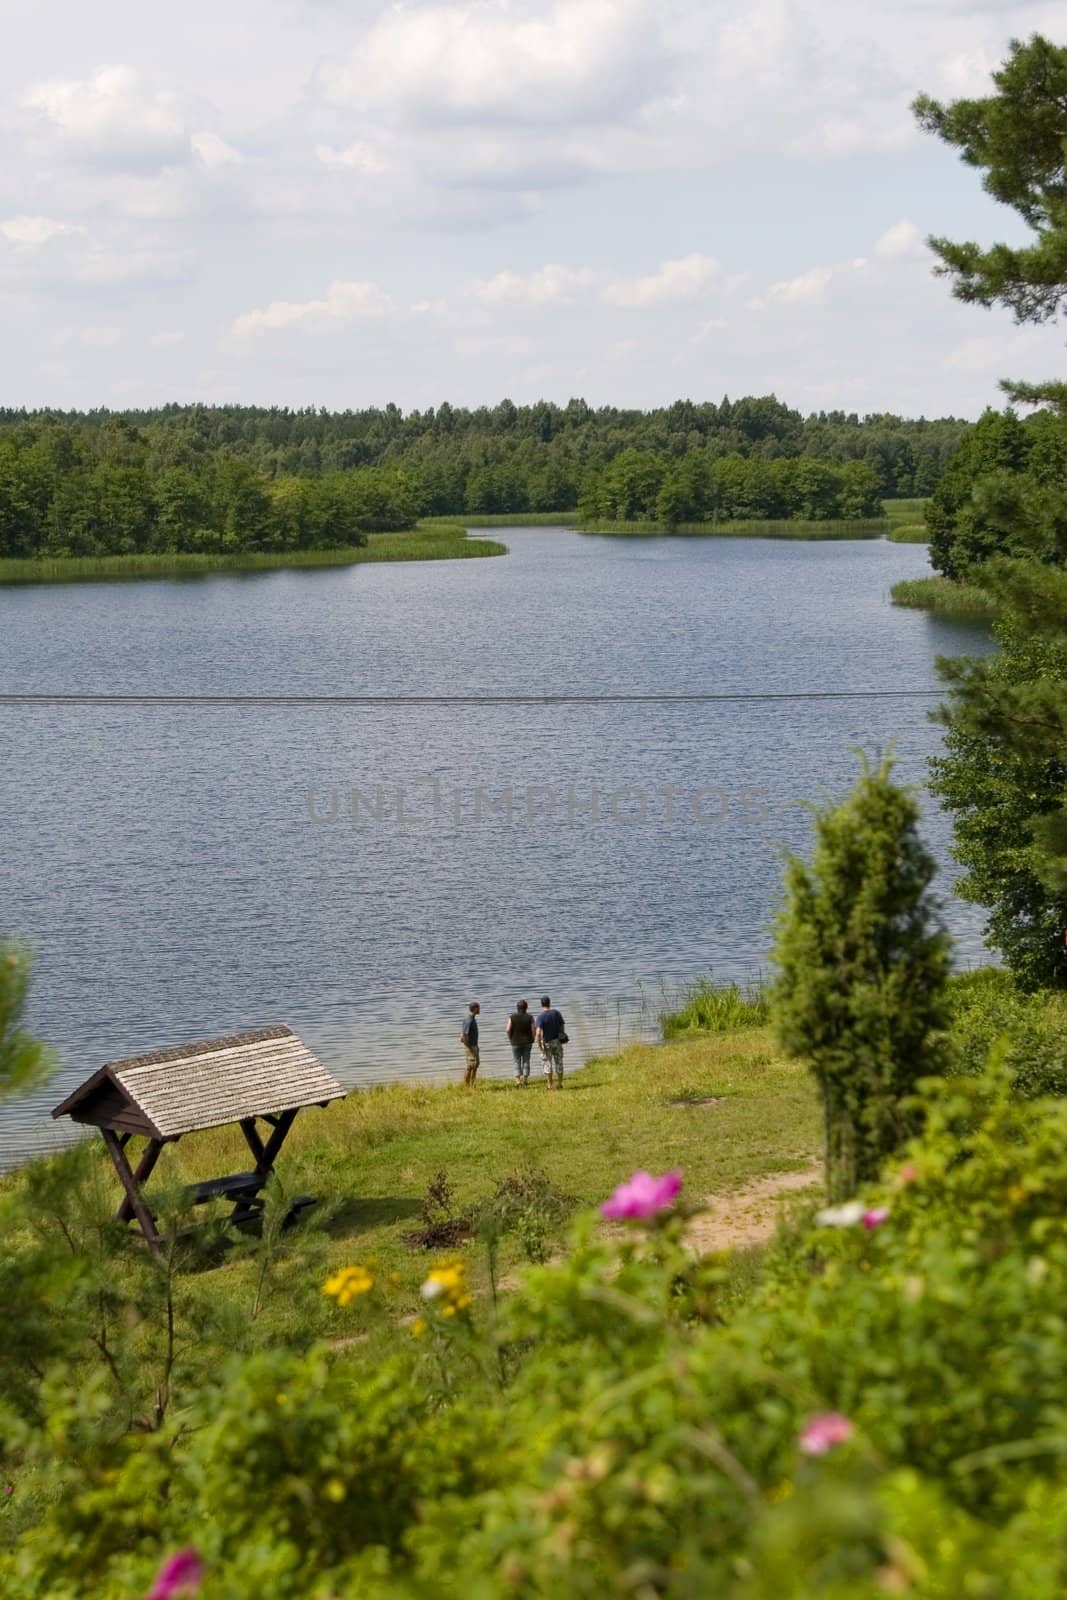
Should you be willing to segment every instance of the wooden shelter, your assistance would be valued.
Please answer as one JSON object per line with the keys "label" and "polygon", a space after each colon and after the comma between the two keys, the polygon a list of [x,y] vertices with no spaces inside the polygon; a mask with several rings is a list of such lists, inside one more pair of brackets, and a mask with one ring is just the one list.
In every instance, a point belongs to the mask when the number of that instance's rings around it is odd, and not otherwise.
{"label": "wooden shelter", "polygon": [[[252,1170],[195,1184],[188,1193],[194,1205],[219,1197],[233,1201],[231,1221],[247,1221],[263,1208],[261,1193],[300,1108],[344,1098],[345,1091],[289,1026],[277,1025],[106,1063],[52,1111],[53,1118],[68,1115],[75,1121],[99,1128],[126,1195],[115,1216],[123,1221],[137,1220],[151,1249],[159,1251],[161,1241],[143,1189],[164,1147],[187,1134],[229,1124],[239,1125],[254,1161]],[[135,1167],[131,1167],[126,1148],[135,1136],[146,1140]]]}

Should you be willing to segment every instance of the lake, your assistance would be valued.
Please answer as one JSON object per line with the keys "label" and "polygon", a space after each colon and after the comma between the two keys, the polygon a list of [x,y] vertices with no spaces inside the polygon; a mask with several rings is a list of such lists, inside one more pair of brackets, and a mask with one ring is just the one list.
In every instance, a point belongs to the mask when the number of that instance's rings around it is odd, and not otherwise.
{"label": "lake", "polygon": [[[6,1163],[64,1136],[45,1111],[105,1059],[276,1021],[289,1022],[347,1085],[460,1073],[459,1025],[468,999],[482,1002],[483,1074],[511,1074],[502,1021],[516,998],[549,992],[567,1015],[573,1063],[637,1033],[653,1035],[664,995],[697,974],[753,979],[766,965],[768,927],[781,887],[781,847],[806,848],[811,821],[800,801],[843,794],[857,771],[856,750],[896,749],[900,776],[918,784],[942,737],[927,715],[935,700],[889,694],[936,688],[935,656],[984,649],[984,629],[889,606],[890,584],[928,572],[925,548],[877,541],[810,543],[744,539],[607,539],[555,528],[504,529],[510,556],[476,562],[391,564],[168,581],[0,589],[0,691],[9,694],[371,696],[377,703],[0,705],[0,927],[38,950],[29,1023],[59,1050],[63,1070],[46,1092],[0,1114],[0,1154]],[[980,914],[950,898],[948,870],[941,882],[961,961],[981,960]],[[647,700],[639,696],[843,694],[871,698]],[[925,837],[947,866],[948,819],[928,806]],[[432,697],[459,695],[484,703],[443,706]],[[561,697],[560,703],[515,703],[515,697]]]}

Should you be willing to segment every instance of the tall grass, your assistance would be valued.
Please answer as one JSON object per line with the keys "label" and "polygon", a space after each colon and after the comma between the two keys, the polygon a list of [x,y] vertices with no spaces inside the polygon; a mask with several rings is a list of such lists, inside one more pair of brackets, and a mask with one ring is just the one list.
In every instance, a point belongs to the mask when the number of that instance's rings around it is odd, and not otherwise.
{"label": "tall grass", "polygon": [[920,579],[902,580],[891,588],[891,598],[894,605],[932,611],[944,615],[988,619],[996,616],[997,608],[990,594],[977,585],[953,581],[941,576]]}
{"label": "tall grass", "polygon": [[420,526],[434,526],[455,525],[459,520],[467,528],[542,526],[571,526],[579,520],[577,510],[564,511],[551,511],[499,513],[475,513],[451,514],[444,517],[428,517],[421,520]]}
{"label": "tall grass", "polygon": [[331,549],[267,552],[190,553],[168,552],[93,557],[14,559],[0,561],[0,585],[199,577],[214,574],[345,566],[393,561],[450,560],[505,555],[508,547],[492,540],[469,540],[466,529],[456,524],[440,524],[429,527],[421,523],[409,532],[369,534],[366,546]]}
{"label": "tall grass", "polygon": [[697,1033],[719,1033],[766,1025],[770,1019],[770,1000],[762,981],[747,985],[740,985],[735,981],[718,985],[710,977],[696,980],[684,988],[680,997],[682,1003],[677,1009],[660,1012],[660,1022],[665,1039],[674,1039]]}
{"label": "tall grass", "polygon": [[768,538],[805,541],[874,539],[886,535],[888,525],[883,517],[851,521],[820,521],[756,519],[713,522],[683,523],[671,528],[661,522],[651,521],[620,522],[592,521],[583,523],[579,530],[584,533],[622,537],[645,537],[666,535],[688,537]]}
{"label": "tall grass", "polygon": [[884,499],[883,509],[889,525],[888,538],[890,542],[905,543],[928,543],[929,536],[925,521],[925,509],[929,501],[923,498]]}

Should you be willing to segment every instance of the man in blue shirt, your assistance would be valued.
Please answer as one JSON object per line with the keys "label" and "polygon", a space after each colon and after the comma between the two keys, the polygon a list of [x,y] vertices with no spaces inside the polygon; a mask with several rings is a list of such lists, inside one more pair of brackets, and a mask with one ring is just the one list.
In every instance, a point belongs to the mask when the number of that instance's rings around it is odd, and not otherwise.
{"label": "man in blue shirt", "polygon": [[553,1087],[562,1088],[564,1071],[563,1048],[566,1038],[564,1019],[560,1011],[552,1007],[550,998],[546,995],[541,998],[541,1009],[535,1021],[535,1038],[540,1048],[544,1074],[550,1091]]}
{"label": "man in blue shirt", "polygon": [[468,1007],[468,1014],[464,1019],[460,1037],[464,1047],[465,1057],[465,1067],[464,1084],[468,1087],[474,1087],[480,1062],[478,1017],[481,1008],[477,1002],[471,1002]]}

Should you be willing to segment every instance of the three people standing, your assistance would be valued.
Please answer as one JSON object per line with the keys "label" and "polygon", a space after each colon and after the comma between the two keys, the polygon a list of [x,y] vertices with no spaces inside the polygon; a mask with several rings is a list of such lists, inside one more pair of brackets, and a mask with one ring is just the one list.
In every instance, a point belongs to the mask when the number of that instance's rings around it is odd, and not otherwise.
{"label": "three people standing", "polygon": [[[568,1041],[563,1014],[553,1007],[548,996],[542,996],[540,1010],[535,1019],[530,1013],[525,999],[519,1000],[507,1020],[506,1029],[514,1060],[516,1085],[521,1086],[529,1082],[532,1051],[535,1041],[540,1049],[544,1075],[549,1088],[562,1088],[564,1071],[563,1048]],[[471,1001],[463,1023],[460,1036],[465,1055],[464,1085],[474,1088],[480,1061],[478,1017],[480,1013],[480,1003]]]}

